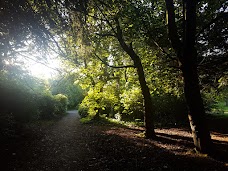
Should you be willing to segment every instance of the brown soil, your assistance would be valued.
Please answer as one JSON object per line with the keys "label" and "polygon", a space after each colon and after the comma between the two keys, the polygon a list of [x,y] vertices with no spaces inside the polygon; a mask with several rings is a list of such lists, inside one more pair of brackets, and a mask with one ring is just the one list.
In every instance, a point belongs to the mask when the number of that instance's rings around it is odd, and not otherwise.
{"label": "brown soil", "polygon": [[44,170],[63,171],[67,170],[84,171],[90,170],[95,171],[118,170],[116,171],[125,170],[137,170],[141,171],[146,170],[175,170],[228,170],[228,135],[214,132],[212,135],[216,150],[213,157],[209,156],[196,154],[193,149],[193,144],[189,130],[176,128],[162,129],[155,129],[158,137],[156,140],[151,140],[142,138],[143,128],[137,127],[123,127],[112,124],[80,124],[79,117],[75,112],[72,112],[62,119],[48,126],[43,126],[32,133],[24,133],[20,136],[2,143],[1,154],[3,158],[1,166],[2,170]]}

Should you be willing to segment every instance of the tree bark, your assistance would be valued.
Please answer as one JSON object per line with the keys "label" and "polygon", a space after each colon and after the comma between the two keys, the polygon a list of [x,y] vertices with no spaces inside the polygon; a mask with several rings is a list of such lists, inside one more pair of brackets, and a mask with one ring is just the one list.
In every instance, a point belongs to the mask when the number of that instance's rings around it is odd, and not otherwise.
{"label": "tree bark", "polygon": [[118,19],[117,22],[117,38],[122,48],[130,57],[133,60],[135,68],[137,69],[138,78],[140,85],[144,101],[144,106],[145,112],[144,116],[145,130],[145,134],[146,138],[150,138],[152,139],[156,137],[154,129],[154,119],[153,121],[154,110],[150,93],[149,88],[146,81],[144,72],[140,57],[137,55],[133,49],[132,44],[128,45],[125,42],[123,38],[122,31],[119,24]]}
{"label": "tree bark", "polygon": [[172,45],[180,61],[184,79],[184,91],[186,100],[189,108],[189,112],[188,116],[192,132],[194,144],[196,148],[196,150],[202,153],[210,153],[212,145],[211,137],[206,124],[205,119],[205,111],[202,98],[200,92],[200,90],[197,69],[197,54],[195,46],[196,22],[196,0],[184,0],[185,10],[183,15],[185,20],[184,23],[183,32],[185,33],[183,39],[183,44],[180,40],[177,33],[177,28],[175,22],[175,16],[174,9],[173,0],[166,0],[166,6],[168,13],[168,24],[169,36]]}
{"label": "tree bark", "polygon": [[196,0],[186,0],[186,14],[184,42],[183,56],[182,63],[182,68],[185,86],[184,88],[186,100],[189,108],[189,113],[188,115],[190,124],[192,131],[193,139],[196,150],[202,153],[209,153],[211,149],[211,138],[205,122],[205,111],[202,98],[200,92],[200,90],[197,69],[197,53],[195,48],[196,20]]}
{"label": "tree bark", "polygon": [[[193,137],[194,144],[197,151],[203,153],[210,153],[210,152],[212,145],[210,134],[207,128],[207,125],[205,119],[205,111],[202,98],[200,92],[199,82],[198,79],[197,68],[196,64],[195,64],[187,62],[182,66],[183,75],[184,79],[184,91],[186,100],[189,108],[189,112],[188,116]],[[193,56],[189,54],[185,56],[183,57],[185,58],[189,58]]]}
{"label": "tree bark", "polygon": [[144,100],[145,115],[144,116],[145,130],[145,137],[148,138],[152,138],[152,139],[156,137],[154,129],[154,121],[153,114],[155,113],[154,110],[150,93],[149,88],[147,85],[145,78],[143,67],[140,59],[137,55],[135,58],[134,56],[134,63],[136,67],[139,81],[143,96]]}

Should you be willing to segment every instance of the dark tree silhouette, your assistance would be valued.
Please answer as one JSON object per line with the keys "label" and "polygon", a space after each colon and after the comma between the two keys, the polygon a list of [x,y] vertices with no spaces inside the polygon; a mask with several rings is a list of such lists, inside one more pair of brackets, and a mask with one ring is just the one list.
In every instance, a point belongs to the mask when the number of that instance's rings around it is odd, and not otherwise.
{"label": "dark tree silhouette", "polygon": [[177,28],[175,22],[175,16],[174,9],[173,0],[166,0],[166,6],[168,14],[168,25],[169,37],[172,45],[174,49],[181,64],[181,68],[183,73],[184,81],[184,90],[186,99],[189,109],[189,113],[188,115],[193,137],[195,147],[199,152],[206,153],[210,153],[212,143],[211,139],[210,134],[206,125],[205,120],[205,111],[202,98],[200,92],[199,82],[198,78],[197,67],[197,52],[195,47],[196,23],[196,7],[197,1],[195,0],[192,1],[188,0],[184,1],[183,16],[184,14],[184,19],[185,17],[183,30],[184,34],[183,39],[182,37],[183,42],[180,41],[177,31]]}

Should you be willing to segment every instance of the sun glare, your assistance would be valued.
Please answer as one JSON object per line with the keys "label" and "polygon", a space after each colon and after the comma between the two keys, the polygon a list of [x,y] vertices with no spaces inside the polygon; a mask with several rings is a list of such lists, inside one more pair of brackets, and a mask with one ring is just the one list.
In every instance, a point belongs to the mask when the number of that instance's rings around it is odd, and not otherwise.
{"label": "sun glare", "polygon": [[61,59],[58,59],[56,54],[49,54],[49,55],[39,59],[38,54],[35,53],[34,55],[29,54],[25,55],[21,55],[19,60],[23,61],[25,64],[24,66],[33,76],[44,79],[48,79],[53,77],[59,74],[62,64],[60,60]]}
{"label": "sun glare", "polygon": [[46,79],[51,78],[58,74],[58,68],[60,68],[60,61],[56,60],[53,60],[49,61],[44,64],[38,63],[33,61],[28,63],[28,69],[32,75],[40,78]]}

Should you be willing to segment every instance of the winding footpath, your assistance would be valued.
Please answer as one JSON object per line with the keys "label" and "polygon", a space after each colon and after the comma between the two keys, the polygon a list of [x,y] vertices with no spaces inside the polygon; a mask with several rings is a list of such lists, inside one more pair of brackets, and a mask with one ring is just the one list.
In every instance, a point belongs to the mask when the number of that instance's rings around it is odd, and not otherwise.
{"label": "winding footpath", "polygon": [[[80,123],[79,118],[80,118],[76,110],[73,111],[68,111],[68,115],[56,123],[51,129],[46,131],[42,139],[33,142],[29,144],[25,144],[24,149],[18,149],[18,153],[15,153],[16,159],[15,165],[10,170],[44,170],[54,170],[59,171],[64,170],[90,170],[89,162],[88,160],[93,156],[93,152],[90,149],[88,145],[88,135],[86,130],[91,128]],[[93,130],[88,130],[89,133]]]}
{"label": "winding footpath", "polygon": [[[225,135],[217,135],[213,137],[218,146],[224,153],[222,160],[216,160],[212,158],[191,153],[193,146],[191,135],[185,130],[175,128],[171,129],[155,129],[159,140],[151,140],[140,137],[144,129],[135,127],[123,127],[115,125],[91,124],[81,124],[79,120],[80,118],[76,110],[68,111],[68,115],[48,126],[44,126],[43,130],[34,132],[34,137],[30,135],[19,141],[12,141],[14,148],[4,152],[6,156],[2,155],[3,159],[5,156],[5,163],[1,164],[1,170],[8,171],[8,170],[31,171],[107,171],[111,170],[118,171],[132,171],[153,170],[157,171],[168,170],[185,170],[189,171],[196,170],[219,170],[228,170],[228,157],[226,151],[228,144],[228,137]],[[35,135],[41,133],[43,134],[38,136]]]}

